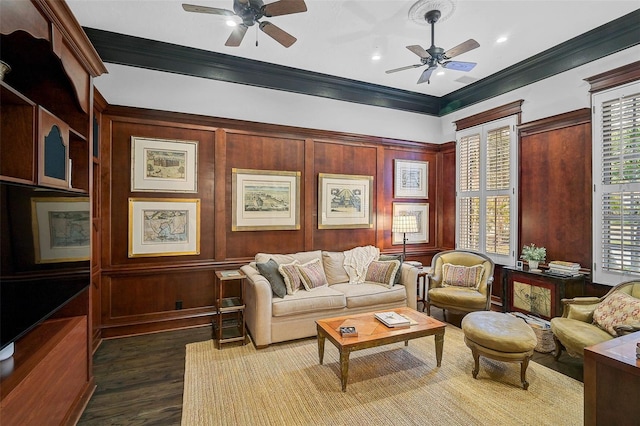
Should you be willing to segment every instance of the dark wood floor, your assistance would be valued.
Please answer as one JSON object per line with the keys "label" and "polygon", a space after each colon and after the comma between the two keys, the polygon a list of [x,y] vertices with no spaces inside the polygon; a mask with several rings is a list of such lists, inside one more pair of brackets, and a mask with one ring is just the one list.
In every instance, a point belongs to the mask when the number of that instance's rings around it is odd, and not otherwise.
{"label": "dark wood floor", "polygon": [[[108,340],[103,341],[94,356],[94,372],[97,388],[78,424],[82,426],[91,425],[160,425],[165,426],[180,425],[181,416],[185,355],[185,344],[211,339],[211,327],[200,327],[198,328]],[[551,354],[534,353],[534,361],[581,381],[583,372],[582,361],[564,354],[557,363]],[[451,324],[459,326],[460,319],[450,314],[447,319]],[[442,320],[442,312],[437,309],[432,309],[433,316]]]}

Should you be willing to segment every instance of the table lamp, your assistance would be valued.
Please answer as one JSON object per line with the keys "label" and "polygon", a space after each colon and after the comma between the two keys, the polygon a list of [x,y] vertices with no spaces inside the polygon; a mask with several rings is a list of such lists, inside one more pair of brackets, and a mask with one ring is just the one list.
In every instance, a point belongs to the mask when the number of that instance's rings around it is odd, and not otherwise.
{"label": "table lamp", "polygon": [[406,241],[407,243],[406,233],[413,233],[418,232],[418,226],[416,216],[412,215],[402,215],[400,216],[394,216],[392,224],[392,232],[403,233],[403,263],[406,259]]}

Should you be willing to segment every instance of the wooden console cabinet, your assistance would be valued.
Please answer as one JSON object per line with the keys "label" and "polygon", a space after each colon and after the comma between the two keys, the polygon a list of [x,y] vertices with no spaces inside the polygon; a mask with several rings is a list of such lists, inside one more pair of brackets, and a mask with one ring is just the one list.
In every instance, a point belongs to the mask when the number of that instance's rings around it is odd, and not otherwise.
{"label": "wooden console cabinet", "polygon": [[624,336],[585,348],[584,353],[584,424],[589,426],[594,425],[627,425],[638,424],[640,417],[640,359],[636,359],[636,345],[640,340],[640,331],[632,334]]}
{"label": "wooden console cabinet", "polygon": [[533,272],[526,270],[520,270],[506,266],[503,269],[503,306],[504,311],[530,313],[548,319],[562,315],[562,306],[561,299],[581,296],[585,295],[585,277],[582,275],[574,277],[561,277],[549,275],[542,272]]}

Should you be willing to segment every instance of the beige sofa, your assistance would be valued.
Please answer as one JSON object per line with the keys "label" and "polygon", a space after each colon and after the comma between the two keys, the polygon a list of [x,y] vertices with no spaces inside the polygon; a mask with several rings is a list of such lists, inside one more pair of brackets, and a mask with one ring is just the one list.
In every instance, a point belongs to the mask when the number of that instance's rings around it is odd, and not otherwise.
{"label": "beige sofa", "polygon": [[[316,319],[373,311],[381,311],[404,306],[416,308],[417,294],[417,268],[404,264],[399,264],[399,284],[388,286],[369,282],[357,283],[349,283],[350,278],[344,264],[346,252],[331,252],[318,250],[291,254],[272,254],[260,253],[255,256],[255,261],[241,268],[247,277],[244,282],[245,319],[247,328],[256,347],[263,348],[273,343],[314,336],[316,335]],[[303,288],[292,294],[287,294],[282,297],[276,296],[268,279],[258,271],[257,263],[264,265],[272,259],[280,265],[290,264],[295,261],[304,264],[320,261],[328,284],[308,291]],[[382,255],[378,260],[388,260]]]}

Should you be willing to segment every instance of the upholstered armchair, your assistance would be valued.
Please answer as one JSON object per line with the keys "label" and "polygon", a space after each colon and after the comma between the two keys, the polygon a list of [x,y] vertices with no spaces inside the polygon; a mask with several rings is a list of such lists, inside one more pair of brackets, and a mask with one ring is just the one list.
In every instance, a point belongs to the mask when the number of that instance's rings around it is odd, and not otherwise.
{"label": "upholstered armchair", "polygon": [[494,262],[484,254],[461,250],[451,250],[438,253],[432,259],[431,271],[428,277],[428,288],[426,292],[426,308],[428,316],[432,305],[443,309],[446,321],[446,311],[462,314],[475,311],[489,310],[494,270]]}
{"label": "upholstered armchair", "polygon": [[615,286],[604,297],[578,297],[571,299],[562,299],[563,307],[563,315],[551,320],[551,328],[556,346],[555,359],[559,358],[564,349],[572,357],[583,358],[585,347],[600,343],[628,333],[640,330],[640,279],[621,283]]}

